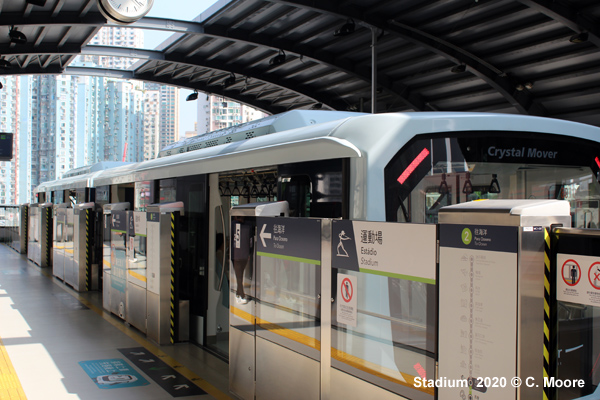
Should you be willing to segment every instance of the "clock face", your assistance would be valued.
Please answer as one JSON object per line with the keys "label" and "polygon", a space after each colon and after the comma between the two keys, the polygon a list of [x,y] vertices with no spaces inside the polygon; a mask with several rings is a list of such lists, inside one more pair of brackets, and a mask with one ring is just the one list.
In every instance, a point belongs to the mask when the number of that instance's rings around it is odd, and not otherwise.
{"label": "clock face", "polygon": [[104,16],[111,21],[123,24],[133,23],[148,13],[153,5],[153,0],[98,0],[99,9]]}

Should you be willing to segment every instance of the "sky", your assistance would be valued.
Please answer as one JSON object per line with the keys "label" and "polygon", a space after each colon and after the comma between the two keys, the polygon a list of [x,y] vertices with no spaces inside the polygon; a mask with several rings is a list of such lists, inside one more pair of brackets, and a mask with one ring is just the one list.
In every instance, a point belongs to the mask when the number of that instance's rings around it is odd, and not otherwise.
{"label": "sky", "polygon": [[[218,1],[216,0],[154,0],[153,6],[147,16],[152,17],[173,19],[189,21],[195,18],[204,11]],[[197,116],[197,102],[186,102],[185,99],[193,90],[180,88],[180,137],[182,137],[186,131],[193,131]],[[160,31],[144,30],[144,47],[148,49],[152,49],[169,37],[171,33],[164,32]]]}

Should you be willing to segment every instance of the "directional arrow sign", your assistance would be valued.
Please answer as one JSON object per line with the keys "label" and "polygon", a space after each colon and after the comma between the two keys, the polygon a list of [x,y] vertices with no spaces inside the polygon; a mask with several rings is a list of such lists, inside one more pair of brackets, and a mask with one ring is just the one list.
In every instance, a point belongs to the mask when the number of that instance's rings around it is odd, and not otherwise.
{"label": "directional arrow sign", "polygon": [[260,234],[260,237],[263,247],[267,247],[266,244],[265,239],[270,239],[272,238],[272,234],[270,233],[266,233],[265,230],[267,226],[267,224],[263,224]]}
{"label": "directional arrow sign", "polygon": [[127,357],[137,367],[155,382],[173,398],[205,395],[206,392],[186,378],[176,370],[160,359],[163,355],[156,356],[146,349],[142,347],[135,348],[119,349],[119,351]]}

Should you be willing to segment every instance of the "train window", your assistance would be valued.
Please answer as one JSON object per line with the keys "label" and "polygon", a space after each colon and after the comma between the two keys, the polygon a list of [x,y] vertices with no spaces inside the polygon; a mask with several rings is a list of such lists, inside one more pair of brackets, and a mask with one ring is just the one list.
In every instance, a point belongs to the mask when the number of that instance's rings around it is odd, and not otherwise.
{"label": "train window", "polygon": [[144,181],[140,182],[135,182],[135,190],[134,211],[146,211],[148,205],[152,204],[151,189],[151,181]]}
{"label": "train window", "polygon": [[312,187],[310,179],[307,175],[298,175],[294,176],[281,178],[281,182],[282,198],[288,201],[290,208],[290,217],[309,217],[311,216],[310,212]]}
{"label": "train window", "polygon": [[159,186],[160,186],[159,193],[159,203],[176,202],[176,181],[173,179],[164,179],[166,180],[161,180]]}
{"label": "train window", "polygon": [[600,186],[596,177],[600,169],[600,163],[594,162],[600,153],[600,146],[592,142],[558,135],[506,132],[459,132],[445,135],[425,135],[415,138],[402,148],[385,168],[386,192],[386,220],[391,221],[422,223],[436,223],[439,209],[447,205],[482,199],[562,199],[570,201],[573,213],[573,226],[585,228],[600,226],[598,207],[600,200]]}

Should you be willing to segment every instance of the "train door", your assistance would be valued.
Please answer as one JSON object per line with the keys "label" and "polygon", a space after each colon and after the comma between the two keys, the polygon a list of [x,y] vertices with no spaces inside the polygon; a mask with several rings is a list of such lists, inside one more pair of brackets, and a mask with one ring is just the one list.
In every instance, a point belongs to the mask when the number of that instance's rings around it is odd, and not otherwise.
{"label": "train door", "polygon": [[[188,312],[187,308],[189,305],[189,325],[188,332],[183,332],[184,326],[180,332],[179,340],[184,341],[188,339],[197,344],[204,345],[205,324],[207,309],[207,275],[206,266],[208,258],[206,233],[207,229],[207,212],[206,176],[195,176],[175,179],[176,181],[170,183],[175,185],[175,196],[178,201],[182,201],[185,206],[185,213],[180,219],[177,235],[178,250],[178,258],[175,263],[179,273],[178,286],[180,305],[180,312]],[[160,192],[161,199],[173,195],[173,189],[161,183]]]}
{"label": "train door", "polygon": [[221,195],[219,188],[219,178],[216,173],[209,177],[210,192],[209,197],[210,208],[209,215],[209,247],[208,251],[209,257],[207,272],[208,276],[207,299],[208,305],[206,331],[206,346],[212,351],[227,359],[229,352],[229,292],[230,280],[228,267],[229,263],[228,249],[230,197]]}

